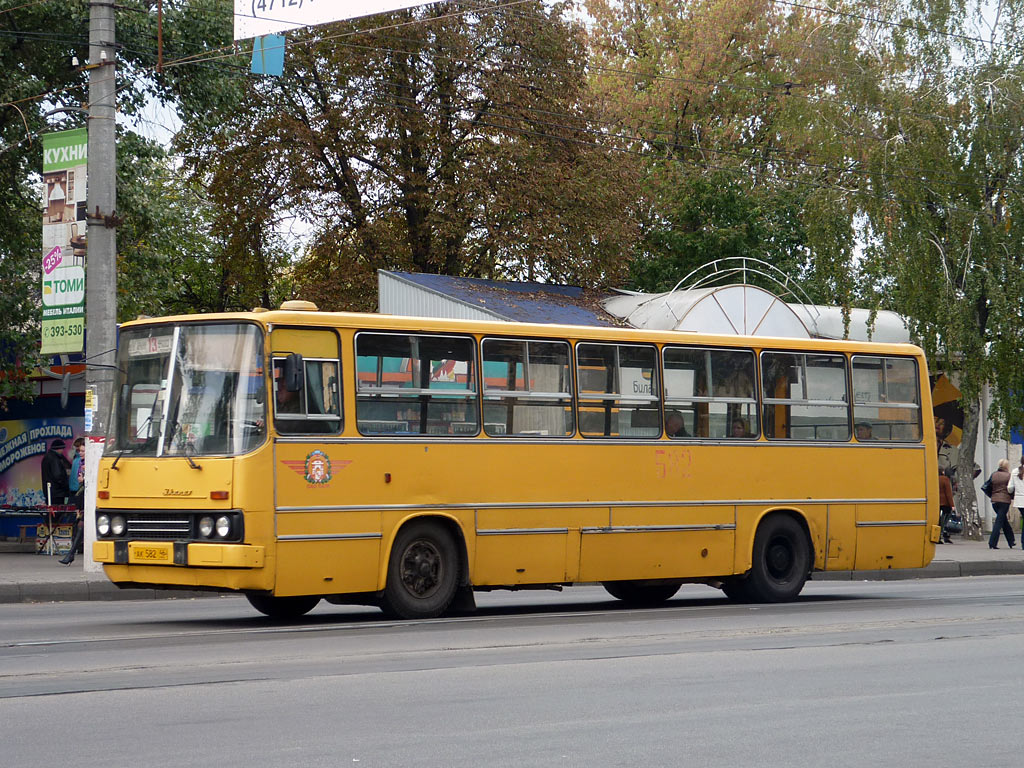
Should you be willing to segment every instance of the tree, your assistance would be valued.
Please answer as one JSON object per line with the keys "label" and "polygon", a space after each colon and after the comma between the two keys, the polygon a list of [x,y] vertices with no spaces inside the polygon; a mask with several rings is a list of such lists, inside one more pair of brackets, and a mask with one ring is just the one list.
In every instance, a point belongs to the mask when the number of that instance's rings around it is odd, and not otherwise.
{"label": "tree", "polygon": [[[1019,223],[1024,217],[1024,69],[1019,52],[1024,49],[1024,4],[1015,1],[990,4],[955,3],[918,12],[915,5],[899,6],[901,25],[889,28],[879,49],[888,68],[883,86],[863,100],[863,114],[874,119],[864,127],[885,140],[864,145],[863,166],[869,170],[860,187],[860,198],[867,220],[866,263],[884,288],[885,305],[909,318],[913,335],[923,345],[936,370],[954,376],[964,395],[965,419],[959,460],[957,505],[967,520],[965,534],[977,538],[981,528],[972,478],[983,387],[991,387],[993,438],[1005,435],[1008,427],[1024,423],[1024,374],[1018,360],[1024,344],[1024,234]],[[984,36],[971,20],[995,20]]]}
{"label": "tree", "polygon": [[[119,138],[118,207],[124,222],[118,232],[118,318],[122,321],[141,315],[159,315],[242,310],[258,306],[271,306],[281,298],[282,282],[278,273],[268,274],[261,259],[232,258],[233,242],[213,234],[218,209],[207,193],[178,168],[162,146],[131,133],[125,133]],[[235,232],[242,235],[247,229],[234,227]],[[276,261],[286,260],[278,254]]]}
{"label": "tree", "polygon": [[489,13],[455,2],[297,34],[288,49],[284,78],[244,78],[240,101],[221,113],[211,135],[205,122],[185,128],[178,145],[217,207],[214,227],[235,255],[263,253],[272,234],[293,216],[307,228],[308,247],[294,274],[302,293],[326,308],[373,308],[376,269],[385,268],[460,275],[541,279],[599,285],[619,282],[627,265],[620,257],[634,236],[627,213],[635,177],[621,155],[595,146],[585,102],[585,50],[581,30],[563,17],[564,6],[538,2],[518,6],[515,13]]}
{"label": "tree", "polygon": [[850,212],[842,195],[834,194],[834,186],[843,173],[843,151],[836,151],[834,141],[822,140],[836,105],[815,95],[833,87],[838,76],[827,63],[852,46],[848,37],[816,38],[821,14],[763,0],[744,4],[719,0],[666,4],[648,0],[590,0],[587,7],[597,20],[592,34],[594,91],[598,92],[622,142],[643,157],[643,183],[638,215],[642,233],[634,257],[632,280],[636,288],[652,291],[668,290],[692,270],[716,259],[743,256],[766,260],[787,274],[803,279],[805,289],[819,301],[849,302],[854,241]]}
{"label": "tree", "polygon": [[[0,10],[0,66],[5,75],[0,81],[0,277],[3,287],[0,298],[0,406],[7,397],[27,397],[32,393],[25,375],[39,364],[39,272],[41,228],[38,174],[42,167],[41,134],[86,125],[82,105],[87,103],[88,0],[69,0],[59,3],[25,3]],[[185,310],[208,307],[201,302],[190,304],[181,292],[176,303],[160,293],[179,291],[189,283],[173,273],[176,253],[184,271],[196,264],[182,253],[185,237],[199,238],[197,213],[205,204],[190,195],[176,201],[165,178],[174,171],[158,144],[121,129],[118,176],[119,213],[124,222],[120,234],[119,318],[125,319],[141,312],[150,314],[174,307]],[[152,98],[170,99],[174,92],[152,71],[156,62],[155,15],[149,2],[118,6],[119,67],[118,111],[131,117]],[[170,32],[183,4],[168,0],[171,25]],[[189,25],[189,42],[202,30],[202,25]],[[209,247],[194,249],[209,259]],[[230,292],[219,292],[216,297],[231,296]],[[206,279],[192,282],[210,285]]]}
{"label": "tree", "polygon": [[[31,182],[32,174],[41,170],[42,154],[38,134],[48,129],[43,114],[53,107],[43,104],[37,96],[48,91],[81,96],[81,76],[71,68],[68,42],[56,42],[43,31],[68,22],[83,23],[84,2],[67,4],[49,4],[7,10],[0,14],[0,70],[5,73],[0,82],[0,285],[0,319],[0,408],[6,399],[30,397],[31,389],[26,374],[39,364],[38,345],[40,319],[38,305],[41,238],[40,193]],[[66,115],[60,115],[65,125],[70,126]]]}

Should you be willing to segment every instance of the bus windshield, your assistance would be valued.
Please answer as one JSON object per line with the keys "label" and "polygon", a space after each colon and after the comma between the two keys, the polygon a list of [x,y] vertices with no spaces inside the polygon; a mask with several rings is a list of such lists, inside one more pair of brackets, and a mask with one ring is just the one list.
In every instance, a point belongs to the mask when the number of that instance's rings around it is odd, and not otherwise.
{"label": "bus windshield", "polygon": [[124,329],[119,341],[117,387],[106,454],[138,456],[185,456],[238,455],[255,449],[266,437],[266,404],[261,331],[254,325],[237,323],[169,325]]}

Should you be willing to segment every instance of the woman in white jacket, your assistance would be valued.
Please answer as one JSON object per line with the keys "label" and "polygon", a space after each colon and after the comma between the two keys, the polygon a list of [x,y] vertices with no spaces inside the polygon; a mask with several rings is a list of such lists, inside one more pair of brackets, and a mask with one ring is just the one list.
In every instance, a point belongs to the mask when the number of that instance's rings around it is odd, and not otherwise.
{"label": "woman in white jacket", "polygon": [[1022,520],[1022,531],[1024,531],[1024,456],[1022,456],[1020,466],[1016,469],[1010,471],[1010,476],[1007,486],[1007,491],[1012,495],[1011,504],[1017,508]]}

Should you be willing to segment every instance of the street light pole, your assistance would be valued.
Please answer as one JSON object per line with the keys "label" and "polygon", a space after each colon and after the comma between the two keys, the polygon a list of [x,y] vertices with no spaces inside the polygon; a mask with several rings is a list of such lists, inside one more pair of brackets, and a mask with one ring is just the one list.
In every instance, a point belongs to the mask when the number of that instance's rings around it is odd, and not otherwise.
{"label": "street light pole", "polygon": [[105,437],[113,387],[116,338],[116,159],[115,8],[113,0],[90,0],[89,83],[87,214],[88,226],[86,282],[86,386],[92,393],[94,410],[91,436]]}

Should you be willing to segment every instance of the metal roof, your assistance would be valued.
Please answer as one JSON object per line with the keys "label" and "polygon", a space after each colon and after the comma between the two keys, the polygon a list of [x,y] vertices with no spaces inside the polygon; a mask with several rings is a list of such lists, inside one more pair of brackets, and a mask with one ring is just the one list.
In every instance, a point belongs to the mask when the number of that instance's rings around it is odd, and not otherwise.
{"label": "metal roof", "polygon": [[[409,314],[398,302],[391,302],[386,286],[388,280],[409,284],[435,295],[442,302],[459,304],[500,320],[551,324],[617,327],[622,324],[600,308],[599,300],[604,297],[575,286],[556,285],[532,282],[511,282],[420,273],[410,273],[380,270],[381,299],[380,312],[391,314]],[[456,316],[446,313],[442,316]]]}

